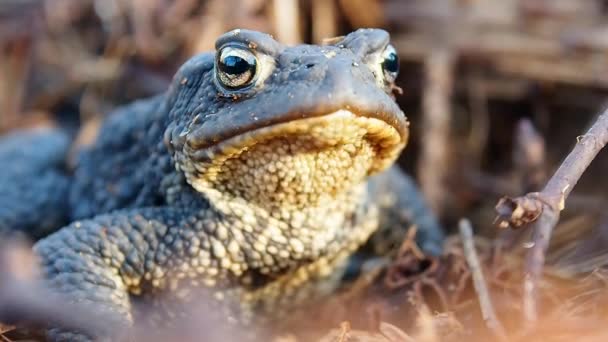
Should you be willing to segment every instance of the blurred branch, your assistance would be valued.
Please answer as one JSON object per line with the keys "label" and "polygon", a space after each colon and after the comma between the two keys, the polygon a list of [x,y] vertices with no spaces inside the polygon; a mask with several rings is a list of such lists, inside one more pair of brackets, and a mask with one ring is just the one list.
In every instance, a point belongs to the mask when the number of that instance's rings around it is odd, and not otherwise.
{"label": "blurred branch", "polygon": [[466,93],[469,103],[471,116],[470,120],[470,131],[467,149],[470,153],[473,165],[480,167],[484,152],[486,148],[490,130],[490,118],[488,108],[488,101],[487,86],[482,82],[482,77],[475,72],[466,79]]}
{"label": "blurred branch", "polygon": [[276,35],[279,41],[285,44],[292,45],[302,43],[302,35],[300,26],[301,18],[299,4],[299,0],[272,0],[273,8],[273,12],[274,24]]}
{"label": "blurred branch", "polygon": [[507,340],[504,328],[496,315],[492,301],[490,297],[486,281],[483,275],[482,268],[475,247],[473,236],[473,232],[470,221],[466,219],[461,219],[459,223],[460,236],[461,236],[465,258],[470,269],[474,287],[477,294],[483,319],[489,329],[502,341]]}
{"label": "blurred branch", "polygon": [[431,208],[440,216],[443,208],[443,201],[446,196],[445,178],[449,162],[449,148],[451,108],[451,99],[453,83],[453,71],[454,55],[446,48],[437,48],[428,57],[425,63],[425,87],[423,97],[424,116],[422,125],[423,129],[421,157],[418,168],[422,191],[428,201]]}
{"label": "blurred branch", "polygon": [[321,44],[324,39],[334,37],[338,35],[337,19],[338,13],[335,2],[332,0],[313,0],[311,4],[312,8],[312,16],[314,19],[312,23],[313,43],[317,44]]}
{"label": "blurred branch", "polygon": [[0,44],[0,132],[15,124],[19,120],[22,109],[25,92],[26,81],[30,70],[30,56],[32,48],[32,38],[26,33],[22,33],[12,38],[12,41],[7,43],[8,47],[7,52],[2,53],[2,41]]}
{"label": "blurred branch", "polygon": [[340,7],[344,15],[351,25],[356,28],[382,27],[384,24],[384,10],[383,6],[379,0],[339,0]]}
{"label": "blurred branch", "polygon": [[545,165],[545,153],[546,155],[545,141],[529,119],[521,119],[517,124],[515,139],[515,143],[513,159],[518,176],[522,183],[522,188],[526,191],[536,190],[542,186],[546,179]]}
{"label": "blurred branch", "polygon": [[549,245],[552,232],[559,219],[560,213],[565,208],[565,201],[584,172],[608,141],[608,109],[598,117],[596,121],[586,134],[577,138],[577,143],[573,149],[540,193],[529,193],[521,197],[513,198],[503,197],[496,206],[498,216],[496,220],[500,227],[519,227],[531,223],[534,230],[533,246],[528,254],[525,267],[526,276],[524,282],[524,314],[527,322],[531,323],[536,321],[538,317],[538,286],[545,261],[545,254]]}
{"label": "blurred branch", "polygon": [[411,1],[387,1],[385,8],[386,18],[393,31],[404,32],[393,39],[403,59],[421,61],[433,51],[436,45],[437,32],[450,25],[449,35],[454,53],[461,57],[474,59],[476,65],[484,64],[504,74],[541,81],[556,82],[578,85],[594,85],[608,88],[608,71],[605,57],[608,52],[608,29],[601,1],[475,1],[415,0]]}

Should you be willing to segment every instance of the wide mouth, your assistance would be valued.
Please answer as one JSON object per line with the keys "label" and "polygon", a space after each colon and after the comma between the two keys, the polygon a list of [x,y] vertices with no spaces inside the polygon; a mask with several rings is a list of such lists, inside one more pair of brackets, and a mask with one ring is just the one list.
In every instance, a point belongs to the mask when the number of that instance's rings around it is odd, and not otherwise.
{"label": "wide mouth", "polygon": [[[199,172],[204,172],[206,180],[212,180],[218,174],[226,161],[239,156],[248,151],[278,139],[285,141],[293,141],[297,140],[299,145],[306,145],[310,151],[319,151],[332,148],[348,148],[353,144],[364,141],[373,149],[373,158],[368,168],[368,175],[384,170],[393,163],[407,143],[408,135],[407,130],[399,129],[385,121],[374,117],[359,115],[349,110],[341,109],[324,115],[293,120],[254,129],[204,147],[193,148],[189,144],[185,144],[184,151],[195,164]],[[277,152],[277,154],[291,152],[286,150]],[[280,146],[274,146],[281,150]]]}

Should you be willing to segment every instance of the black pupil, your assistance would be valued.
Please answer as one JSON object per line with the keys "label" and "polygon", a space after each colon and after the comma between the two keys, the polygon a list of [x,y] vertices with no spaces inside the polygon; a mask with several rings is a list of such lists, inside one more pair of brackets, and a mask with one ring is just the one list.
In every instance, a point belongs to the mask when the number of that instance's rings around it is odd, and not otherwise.
{"label": "black pupil", "polygon": [[248,61],[241,57],[233,55],[224,58],[219,65],[220,70],[225,73],[234,75],[238,75],[246,72],[251,69],[255,68],[255,61]]}
{"label": "black pupil", "polygon": [[390,52],[385,58],[383,62],[383,67],[387,72],[392,73],[398,73],[399,69],[399,59],[396,53],[394,52]]}

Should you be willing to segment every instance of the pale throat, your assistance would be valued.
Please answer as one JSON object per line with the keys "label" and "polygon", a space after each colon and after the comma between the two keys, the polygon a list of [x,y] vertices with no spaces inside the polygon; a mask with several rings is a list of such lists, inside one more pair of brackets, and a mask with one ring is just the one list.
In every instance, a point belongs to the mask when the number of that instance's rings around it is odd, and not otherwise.
{"label": "pale throat", "polygon": [[314,135],[277,137],[243,150],[237,155],[226,160],[211,173],[202,172],[189,180],[195,189],[203,193],[220,192],[211,196],[237,200],[241,199],[268,210],[302,210],[309,207],[316,207],[336,200],[341,196],[365,181],[375,157],[374,147],[366,140],[359,136],[355,139],[337,138],[331,141],[318,139]]}
{"label": "pale throat", "polygon": [[322,116],[305,118],[253,129],[209,146],[205,145],[206,141],[194,132],[177,157],[178,165],[184,172],[189,183],[200,193],[218,192],[236,200],[241,199],[268,210],[300,210],[329,202],[361,183],[371,174],[379,171],[392,164],[406,143],[394,127],[381,120],[357,115],[347,110],[339,110]]}
{"label": "pale throat", "polygon": [[270,255],[277,260],[273,263],[261,263],[258,268],[269,273],[282,269],[304,264],[323,256],[330,258],[347,250],[353,250],[365,242],[377,225],[377,214],[368,200],[366,180],[375,155],[372,146],[364,139],[357,139],[325,145],[315,145],[307,135],[297,139],[276,138],[257,145],[224,162],[211,177],[205,177],[203,172],[187,180],[207,201],[211,208],[236,237],[249,243],[262,259]]}
{"label": "pale throat", "polygon": [[[369,218],[366,181],[369,175],[394,160],[393,155],[401,148],[390,148],[385,146],[403,147],[403,143],[393,129],[380,120],[356,117],[351,112],[340,111],[323,117],[305,119],[263,128],[242,134],[203,150],[194,157],[182,159],[182,168],[190,185],[208,200],[211,208],[253,240],[262,235],[262,245],[267,243],[265,236],[276,238],[278,246],[290,241],[297,241],[295,249],[304,255],[313,256],[335,247],[336,243],[346,244],[352,239],[347,235],[361,226],[360,221],[370,222],[375,220]],[[185,156],[195,156],[186,149]]]}
{"label": "pale throat", "polygon": [[315,258],[341,249],[346,245],[352,244],[354,238],[358,238],[357,245],[367,238],[368,234],[361,237],[360,232],[353,233],[365,222],[366,226],[377,221],[374,205],[368,202],[367,187],[366,183],[360,183],[347,190],[317,204],[299,208],[289,207],[262,207],[241,198],[235,198],[216,191],[210,191],[205,194],[210,204],[210,209],[221,216],[228,225],[236,228],[255,241],[261,239],[263,245],[276,244],[280,250],[282,245],[289,246],[290,252],[289,259],[293,260]]}

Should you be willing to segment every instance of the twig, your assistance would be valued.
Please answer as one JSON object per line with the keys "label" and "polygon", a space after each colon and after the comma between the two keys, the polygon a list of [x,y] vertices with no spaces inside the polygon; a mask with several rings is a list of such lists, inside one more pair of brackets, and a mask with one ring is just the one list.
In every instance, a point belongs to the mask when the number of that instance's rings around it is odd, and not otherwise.
{"label": "twig", "polygon": [[385,22],[384,20],[383,5],[380,0],[339,0],[338,2],[340,6],[341,12],[345,19],[349,22],[352,27],[383,27]]}
{"label": "twig", "polygon": [[523,118],[517,123],[517,127],[515,135],[515,145],[513,153],[513,158],[515,166],[515,171],[519,173],[519,177],[525,191],[537,190],[546,179],[545,168],[545,155],[546,153],[545,142],[542,136],[536,129],[530,120]]}
{"label": "twig", "polygon": [[497,221],[501,227],[518,227],[534,221],[533,245],[527,257],[525,267],[524,292],[524,315],[527,322],[533,322],[537,320],[538,283],[540,279],[545,260],[545,254],[548,247],[552,232],[559,219],[560,212],[564,209],[566,199],[588,166],[608,141],[608,111],[604,111],[585,135],[578,137],[576,145],[540,193],[529,193],[522,197],[512,198],[505,197],[500,200],[496,207],[498,214]]}
{"label": "twig", "polygon": [[[8,44],[8,51],[7,56],[0,57],[0,109],[3,113],[0,117],[0,130],[6,129],[14,125],[19,120],[23,105],[26,81],[31,67],[31,55],[32,45],[31,38],[27,32],[19,36],[10,44]],[[7,48],[0,44],[0,48],[5,49]]]}
{"label": "twig", "polygon": [[429,55],[426,61],[425,68],[426,76],[423,103],[424,109],[423,130],[424,134],[422,142],[421,160],[419,164],[421,188],[430,206],[437,214],[441,215],[445,193],[445,183],[446,173],[449,169],[448,164],[449,150],[448,152],[450,129],[450,101],[452,93],[453,61],[453,56],[448,48],[438,48]]}
{"label": "twig", "polygon": [[272,2],[274,15],[274,22],[277,39],[283,43],[292,45],[301,43],[302,39],[300,23],[300,12],[297,1],[293,0],[275,0]]}
{"label": "twig", "polygon": [[465,258],[470,269],[474,287],[478,297],[482,316],[488,327],[500,340],[505,341],[507,340],[504,328],[498,319],[493,306],[482,270],[474,244],[472,228],[469,220],[465,219],[461,219],[459,223],[460,236],[461,236]]}
{"label": "twig", "polygon": [[323,42],[323,40],[329,37],[334,37],[338,35],[337,21],[338,15],[336,4],[334,1],[318,0],[313,0],[311,3],[311,9],[313,18],[316,18],[311,22],[312,30],[313,42],[318,44]]}
{"label": "twig", "polygon": [[349,333],[351,330],[351,326],[349,322],[347,321],[345,321],[340,324],[340,329],[341,331],[339,336],[337,340],[337,342],[345,342],[349,340]]}
{"label": "twig", "polygon": [[466,88],[468,100],[470,107],[470,132],[467,140],[468,144],[467,150],[470,151],[471,164],[481,168],[481,163],[485,149],[487,148],[487,143],[490,132],[490,120],[488,108],[488,96],[486,86],[483,82],[479,72],[473,72],[468,78],[466,82]]}
{"label": "twig", "polygon": [[15,329],[15,327],[10,325],[5,325],[2,323],[0,323],[0,336],[1,336],[5,333]]}
{"label": "twig", "polygon": [[390,341],[414,342],[417,341],[410,336],[405,332],[397,327],[391,324],[385,322],[381,322],[379,328],[380,333],[384,336]]}
{"label": "twig", "polygon": [[422,305],[419,310],[417,319],[416,320],[416,324],[418,328],[418,332],[416,336],[417,341],[424,342],[435,342],[439,341],[439,335],[437,327],[435,323],[434,318],[430,310],[426,305]]}

